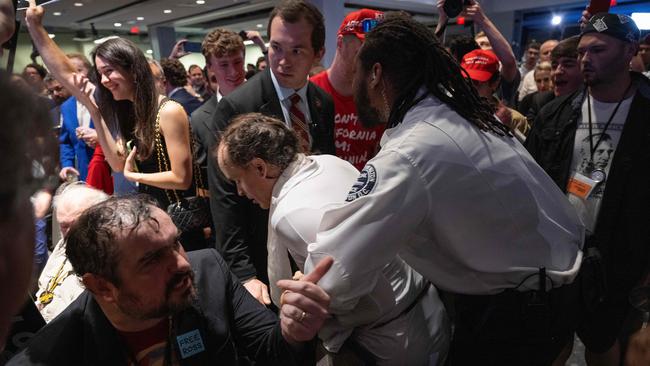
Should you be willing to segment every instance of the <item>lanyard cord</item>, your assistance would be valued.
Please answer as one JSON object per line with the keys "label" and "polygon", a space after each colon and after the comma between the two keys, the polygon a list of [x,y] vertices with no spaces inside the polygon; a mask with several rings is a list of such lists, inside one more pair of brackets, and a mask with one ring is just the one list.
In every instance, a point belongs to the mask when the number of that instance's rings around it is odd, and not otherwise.
{"label": "lanyard cord", "polygon": [[69,272],[63,276],[63,271],[65,266],[67,262],[67,256],[62,263],[55,276],[51,278],[47,285],[45,290],[39,296],[39,301],[45,305],[51,302],[51,296],[49,301],[47,301],[47,295],[52,295],[57,286],[62,283],[64,279],[68,277]]}
{"label": "lanyard cord", "polygon": [[625,91],[622,97],[617,104],[614,110],[607,121],[595,145],[593,143],[592,119],[591,108],[590,95],[588,89],[587,92],[588,114],[589,137],[590,151],[590,156],[592,163],[595,152],[602,140],[609,126],[617,112],[620,106],[625,99],[625,97],[632,85],[632,81]]}

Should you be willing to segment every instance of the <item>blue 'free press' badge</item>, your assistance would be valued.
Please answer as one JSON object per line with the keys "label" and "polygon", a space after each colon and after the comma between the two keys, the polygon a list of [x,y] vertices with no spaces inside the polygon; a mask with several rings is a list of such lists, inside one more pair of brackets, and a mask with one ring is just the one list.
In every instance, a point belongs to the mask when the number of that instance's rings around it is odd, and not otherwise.
{"label": "blue 'free press' badge", "polygon": [[204,351],[205,349],[199,330],[195,330],[185,333],[181,335],[177,336],[177,342],[179,347],[180,353],[181,358],[184,359]]}

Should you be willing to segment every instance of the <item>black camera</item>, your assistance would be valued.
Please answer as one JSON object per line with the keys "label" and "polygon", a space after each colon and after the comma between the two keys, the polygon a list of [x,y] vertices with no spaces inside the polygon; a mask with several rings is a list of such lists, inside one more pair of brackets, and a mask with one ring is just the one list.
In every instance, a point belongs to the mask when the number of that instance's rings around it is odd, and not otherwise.
{"label": "black camera", "polygon": [[472,4],[472,0],[446,0],[443,8],[445,12],[449,18],[454,18],[458,16],[462,12],[464,7]]}

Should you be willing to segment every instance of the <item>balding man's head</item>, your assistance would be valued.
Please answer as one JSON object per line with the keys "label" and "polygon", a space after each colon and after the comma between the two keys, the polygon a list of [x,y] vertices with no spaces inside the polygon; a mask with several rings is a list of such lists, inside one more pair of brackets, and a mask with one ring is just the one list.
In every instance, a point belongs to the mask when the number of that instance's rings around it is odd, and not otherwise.
{"label": "balding man's head", "polygon": [[551,39],[553,40],[548,40],[543,43],[540,47],[539,63],[540,62],[551,62],[551,51],[556,47],[559,42],[557,40]]}
{"label": "balding man's head", "polygon": [[62,235],[66,237],[69,229],[83,211],[92,206],[109,198],[109,196],[103,192],[82,184],[72,184],[61,188],[55,197],[53,204],[56,209],[56,218],[59,223]]}

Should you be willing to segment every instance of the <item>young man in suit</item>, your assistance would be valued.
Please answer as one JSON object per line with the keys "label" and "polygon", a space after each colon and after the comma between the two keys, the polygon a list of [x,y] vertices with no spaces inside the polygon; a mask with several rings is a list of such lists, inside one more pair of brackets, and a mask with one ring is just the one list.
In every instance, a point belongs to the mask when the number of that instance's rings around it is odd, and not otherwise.
{"label": "young man in suit", "polygon": [[206,66],[216,77],[218,88],[206,102],[192,113],[190,121],[195,141],[195,151],[198,164],[205,184],[207,183],[207,162],[209,154],[207,150],[208,141],[213,139],[210,127],[214,113],[220,100],[245,82],[244,62],[245,48],[242,38],[233,31],[221,28],[217,28],[206,35],[202,44],[202,53],[205,58]]}
{"label": "young man in suit", "polygon": [[[322,14],[312,5],[300,0],[287,0],[278,4],[270,14],[268,29],[271,44],[268,53],[270,67],[257,75],[220,101],[212,121],[213,136],[226,128],[232,117],[243,113],[256,112],[281,119],[299,134],[302,148],[306,153],[323,153],[334,154],[334,109],[331,97],[308,81],[307,76],[312,65],[323,56],[325,32]],[[244,197],[238,196],[236,187],[221,174],[214,156],[208,160],[208,179],[211,192],[211,204],[216,236],[216,245],[234,273],[253,296],[263,303],[270,304],[267,283],[267,253],[266,249],[268,212],[260,208]],[[213,151],[216,146],[216,138],[213,137],[208,151]]]}

